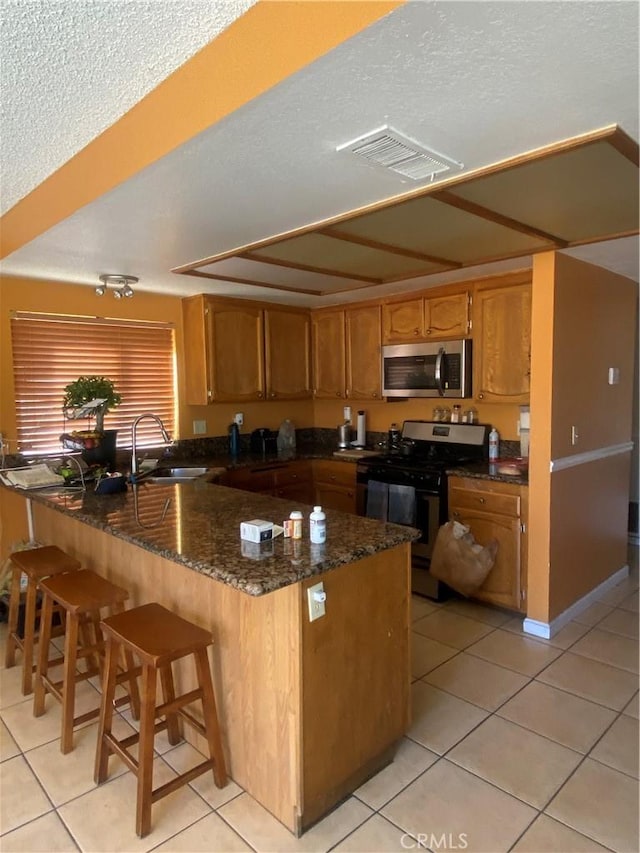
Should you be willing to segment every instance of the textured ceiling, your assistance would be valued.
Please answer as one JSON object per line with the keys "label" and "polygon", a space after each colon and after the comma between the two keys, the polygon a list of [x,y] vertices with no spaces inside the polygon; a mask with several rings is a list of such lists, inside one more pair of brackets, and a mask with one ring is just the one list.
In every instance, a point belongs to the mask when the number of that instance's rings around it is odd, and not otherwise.
{"label": "textured ceiling", "polygon": [[121,116],[179,66],[249,8],[256,0],[145,0],[2,0],[0,14],[2,39],[0,57],[0,143],[1,209],[3,213]]}
{"label": "textured ceiling", "polygon": [[[179,294],[210,292],[294,302],[288,293],[176,276],[171,269],[414,190],[418,184],[335,153],[335,147],[385,123],[465,164],[465,172],[615,123],[638,141],[638,4],[632,2],[415,2],[409,2],[75,213],[8,256],[1,267],[5,273],[92,284],[100,272],[122,272],[140,276],[139,289]],[[637,279],[637,237],[570,251]],[[4,166],[10,175],[24,167],[32,183],[56,166],[41,164],[50,154],[43,136],[20,152],[11,138],[22,131],[12,128]],[[225,12],[231,3],[181,3],[134,4],[151,10],[166,28],[159,44],[176,37],[175,7]],[[89,89],[64,104],[64,127],[86,113],[92,119],[83,131],[86,140],[100,129],[93,125]],[[372,296],[470,276],[470,269],[366,290]],[[148,60],[133,47],[123,63],[126,90],[146,69]],[[122,2],[97,4],[118,31]],[[8,88],[24,115],[26,98],[17,76]],[[56,78],[41,79],[50,102],[60,97]],[[114,63],[102,64],[102,90],[110,90]],[[527,258],[481,268],[482,273],[527,264]],[[321,297],[299,296],[299,304],[326,304]],[[67,153],[57,151],[57,164],[75,148],[67,142]],[[361,291],[332,301],[364,297]],[[84,56],[95,64],[94,49]],[[139,41],[152,38],[139,30]],[[95,102],[110,97],[100,92]]]}

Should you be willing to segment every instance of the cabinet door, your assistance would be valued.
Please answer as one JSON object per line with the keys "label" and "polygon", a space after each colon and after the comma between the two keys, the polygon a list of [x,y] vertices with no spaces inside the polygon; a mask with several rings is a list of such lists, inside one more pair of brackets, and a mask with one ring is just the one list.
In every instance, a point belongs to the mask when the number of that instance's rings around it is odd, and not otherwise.
{"label": "cabinet door", "polygon": [[475,395],[477,399],[487,402],[527,403],[529,399],[530,382],[531,286],[527,284],[514,286],[477,291],[474,300],[474,336],[476,343],[474,350]]}
{"label": "cabinet door", "polygon": [[313,337],[312,341],[313,351],[313,393],[315,398],[345,398],[345,339],[344,314],[342,310],[314,314],[312,321]]}
{"label": "cabinet door", "polygon": [[474,593],[473,597],[509,609],[520,610],[522,605],[520,594],[520,519],[506,516],[492,515],[478,511],[452,508],[450,514],[452,518],[470,527],[470,531],[479,544],[486,546],[491,539],[498,540],[498,549],[494,565],[483,585]]}
{"label": "cabinet door", "polygon": [[346,332],[346,395],[351,399],[381,399],[381,332],[380,309],[378,305],[345,310]]}
{"label": "cabinet door", "polygon": [[425,299],[425,333],[429,338],[463,337],[467,335],[469,330],[469,296],[468,292],[442,296]]}
{"label": "cabinet door", "polygon": [[267,399],[299,399],[311,396],[311,377],[310,354],[311,323],[309,313],[268,308],[264,310],[265,330],[265,349],[266,391]]}
{"label": "cabinet door", "polygon": [[344,486],[328,483],[323,483],[317,482],[315,488],[316,503],[326,509],[333,509],[354,514],[356,513],[356,503],[355,488],[349,488]]}
{"label": "cabinet door", "polygon": [[185,395],[186,403],[190,405],[205,405],[211,401],[211,379],[209,371],[210,360],[207,316],[204,297],[200,295],[182,299],[182,310],[185,372]]}
{"label": "cabinet door", "polygon": [[209,304],[209,308],[210,370],[212,390],[212,399],[217,402],[221,401],[240,402],[264,399],[264,349],[262,309],[251,306],[244,306],[217,304],[212,300]]}
{"label": "cabinet door", "polygon": [[424,299],[418,298],[383,304],[382,309],[382,331],[384,344],[412,342],[416,339],[424,336]]}

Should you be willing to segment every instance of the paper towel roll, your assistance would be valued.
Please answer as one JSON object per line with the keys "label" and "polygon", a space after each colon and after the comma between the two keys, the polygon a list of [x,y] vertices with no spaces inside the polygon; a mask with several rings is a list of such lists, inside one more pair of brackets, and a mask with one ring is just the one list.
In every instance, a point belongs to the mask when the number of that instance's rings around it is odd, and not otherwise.
{"label": "paper towel roll", "polygon": [[357,420],[357,424],[356,439],[354,443],[355,446],[364,448],[366,444],[366,420],[364,411],[358,411]]}

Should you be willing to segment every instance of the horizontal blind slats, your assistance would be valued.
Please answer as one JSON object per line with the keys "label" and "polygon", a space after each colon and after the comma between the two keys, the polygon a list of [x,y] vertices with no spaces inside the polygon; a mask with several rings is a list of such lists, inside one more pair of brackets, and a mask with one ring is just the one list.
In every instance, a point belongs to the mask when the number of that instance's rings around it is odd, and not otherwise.
{"label": "horizontal blind slats", "polygon": [[[63,317],[56,318],[17,317],[11,321],[18,440],[19,448],[26,453],[61,452],[59,436],[64,432],[86,428],[88,421],[66,421],[62,411],[63,388],[82,375],[103,375],[111,379],[123,399],[121,405],[108,412],[106,429],[118,429],[118,446],[130,445],[132,421],[141,413],[151,411],[160,416],[171,434],[174,430],[175,378],[173,330],[167,326],[110,321]],[[140,447],[161,443],[157,425],[142,422],[139,429]]]}

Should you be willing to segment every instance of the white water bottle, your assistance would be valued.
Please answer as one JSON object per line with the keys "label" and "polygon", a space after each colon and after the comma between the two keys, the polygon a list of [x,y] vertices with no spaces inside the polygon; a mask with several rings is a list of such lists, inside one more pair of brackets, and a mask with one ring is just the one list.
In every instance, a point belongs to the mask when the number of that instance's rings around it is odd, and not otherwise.
{"label": "white water bottle", "polygon": [[309,516],[310,524],[310,539],[312,543],[321,544],[326,541],[326,516],[321,506],[314,506],[313,511]]}
{"label": "white water bottle", "polygon": [[495,428],[492,429],[489,435],[489,461],[495,461],[498,459],[499,451],[499,434]]}

